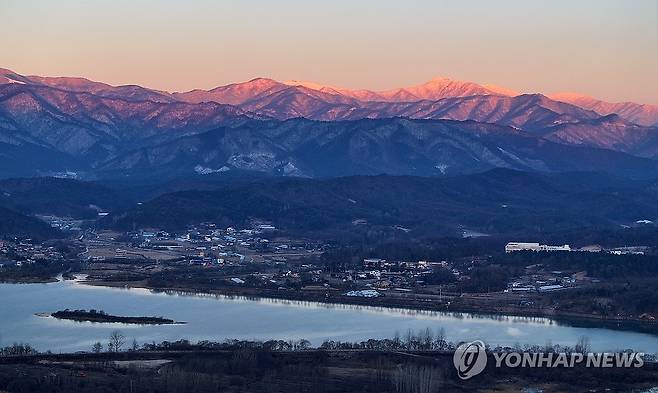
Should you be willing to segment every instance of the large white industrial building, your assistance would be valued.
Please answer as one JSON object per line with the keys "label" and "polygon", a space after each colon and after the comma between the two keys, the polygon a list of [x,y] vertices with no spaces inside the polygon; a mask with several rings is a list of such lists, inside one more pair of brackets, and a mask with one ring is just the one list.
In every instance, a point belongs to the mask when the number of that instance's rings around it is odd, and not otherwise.
{"label": "large white industrial building", "polygon": [[572,251],[571,247],[568,245],[555,246],[551,245],[543,245],[539,243],[517,242],[509,242],[505,247],[505,252],[508,253],[518,251]]}

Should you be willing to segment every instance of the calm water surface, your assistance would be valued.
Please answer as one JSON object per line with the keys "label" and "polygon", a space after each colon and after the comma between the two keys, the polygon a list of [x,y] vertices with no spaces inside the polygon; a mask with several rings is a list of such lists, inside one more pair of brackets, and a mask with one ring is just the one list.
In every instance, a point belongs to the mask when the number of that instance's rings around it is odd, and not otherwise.
{"label": "calm water surface", "polygon": [[[224,296],[174,293],[157,293],[143,289],[123,289],[87,286],[76,282],[66,281],[46,284],[0,284],[0,347],[15,342],[26,342],[41,350],[63,351],[88,350],[95,341],[105,342],[113,330],[121,330],[130,343],[134,337],[139,343],[166,340],[172,341],[184,338],[191,341],[208,340],[220,341],[227,338],[246,339],[295,339],[306,338],[316,345],[327,339],[350,341],[392,337],[397,330],[403,335],[409,329],[415,330],[444,328],[449,341],[480,339],[491,345],[537,344],[544,345],[549,341],[555,344],[574,345],[580,336],[590,337],[593,350],[599,351],[631,348],[649,353],[658,352],[658,336],[634,332],[595,328],[585,328],[563,325],[549,319],[500,316],[494,317],[463,313],[443,313],[346,305],[329,305],[316,303],[268,299],[229,298]],[[36,316],[35,313],[56,311],[64,309],[101,309],[113,315],[134,316],[161,316],[188,323],[181,325],[145,325],[107,324],[68,321]]]}

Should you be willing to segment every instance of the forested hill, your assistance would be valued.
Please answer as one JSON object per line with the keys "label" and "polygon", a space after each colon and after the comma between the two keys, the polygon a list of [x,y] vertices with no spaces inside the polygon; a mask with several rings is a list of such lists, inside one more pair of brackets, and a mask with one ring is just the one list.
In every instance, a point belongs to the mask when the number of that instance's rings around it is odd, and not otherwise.
{"label": "forested hill", "polygon": [[222,225],[243,225],[253,220],[270,221],[283,230],[322,233],[363,228],[391,227],[414,234],[455,234],[465,229],[491,233],[527,231],[543,232],[585,227],[611,228],[658,216],[658,206],[653,182],[620,180],[606,175],[579,173],[556,175],[543,175],[500,169],[484,173],[444,178],[397,176],[360,176],[326,179],[288,179],[274,178],[258,180],[245,184],[223,184],[212,190],[192,190],[167,193],[125,212],[109,215],[102,225],[119,229],[130,229],[136,227],[150,227],[180,229],[190,224],[209,221]]}
{"label": "forested hill", "polygon": [[38,240],[61,237],[62,233],[45,222],[36,218],[32,217],[1,207],[0,208],[0,238],[9,237],[28,237]]}

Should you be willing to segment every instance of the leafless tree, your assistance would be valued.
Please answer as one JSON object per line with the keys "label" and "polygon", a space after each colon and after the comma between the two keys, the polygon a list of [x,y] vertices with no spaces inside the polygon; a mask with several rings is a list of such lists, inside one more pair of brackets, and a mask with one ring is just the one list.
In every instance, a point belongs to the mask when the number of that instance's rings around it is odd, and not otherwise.
{"label": "leafless tree", "polygon": [[308,340],[304,339],[303,339],[298,342],[297,346],[299,350],[306,350],[310,348],[311,344]]}
{"label": "leafless tree", "polygon": [[546,342],[546,343],[544,346],[544,352],[548,353],[553,351],[554,349],[554,347],[551,340],[549,338]]}
{"label": "leafless tree", "polygon": [[116,330],[111,333],[108,344],[108,351],[113,352],[119,352],[125,343],[125,337],[120,331]]}
{"label": "leafless tree", "polygon": [[431,330],[432,329],[426,328],[422,333],[421,343],[423,351],[424,350],[431,350],[432,348],[433,338],[433,334]]}
{"label": "leafless tree", "polygon": [[437,332],[435,340],[435,349],[441,350],[445,349],[446,345],[446,335],[445,330],[442,326]]}
{"label": "leafless tree", "polygon": [[405,334],[404,343],[407,350],[411,350],[415,339],[413,330],[409,328]]}
{"label": "leafless tree", "polygon": [[102,352],[103,348],[103,346],[101,342],[97,342],[92,345],[92,350],[94,353],[98,353]]}
{"label": "leafless tree", "polygon": [[395,331],[395,334],[393,339],[393,343],[394,349],[400,349],[402,345],[402,342],[399,331]]}
{"label": "leafless tree", "polygon": [[584,354],[590,352],[590,347],[591,349],[590,343],[590,339],[586,336],[580,336],[577,342],[575,347],[575,351]]}
{"label": "leafless tree", "polygon": [[392,380],[397,393],[428,393],[441,391],[441,386],[445,380],[445,376],[441,370],[437,368],[424,365],[406,364],[400,366],[392,375]]}

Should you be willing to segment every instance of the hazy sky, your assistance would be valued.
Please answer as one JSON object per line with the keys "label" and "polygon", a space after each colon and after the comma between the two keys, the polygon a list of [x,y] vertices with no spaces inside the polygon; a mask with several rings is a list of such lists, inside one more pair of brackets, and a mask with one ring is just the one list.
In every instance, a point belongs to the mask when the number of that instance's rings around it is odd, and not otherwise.
{"label": "hazy sky", "polygon": [[343,87],[383,89],[420,83],[439,75],[452,78],[500,85],[524,92],[576,91],[612,101],[629,100],[658,104],[658,0],[444,1],[383,0],[363,1],[352,0],[190,1],[157,0],[71,1],[0,0],[0,66],[25,74],[80,76],[113,84],[136,84],[172,91],[208,88],[261,76],[284,80],[294,79],[320,82]]}

